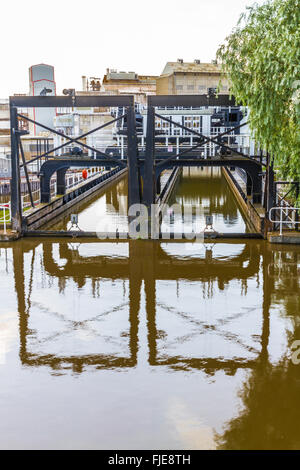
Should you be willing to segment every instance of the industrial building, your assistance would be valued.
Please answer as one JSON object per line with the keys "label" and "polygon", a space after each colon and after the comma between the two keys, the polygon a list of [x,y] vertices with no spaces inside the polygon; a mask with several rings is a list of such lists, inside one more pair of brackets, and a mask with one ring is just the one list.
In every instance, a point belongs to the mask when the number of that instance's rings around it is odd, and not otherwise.
{"label": "industrial building", "polygon": [[210,63],[201,63],[201,61],[196,59],[194,62],[185,62],[181,59],[178,59],[177,62],[167,62],[161,74],[156,81],[156,95],[185,95],[206,94],[209,89],[215,90],[215,89],[219,88],[219,94],[228,94],[229,90],[229,85],[228,80],[224,77],[222,77],[221,67],[215,60]]}
{"label": "industrial building", "polygon": [[82,86],[83,92],[90,94],[97,92],[101,94],[117,95],[126,94],[134,95],[136,103],[146,105],[147,97],[150,94],[156,94],[156,84],[157,76],[149,75],[139,75],[135,72],[131,71],[130,72],[120,71],[108,68],[102,80],[102,84],[100,83],[100,79],[93,77],[88,78],[85,76],[82,77]]}
{"label": "industrial building", "polygon": [[214,90],[218,89],[218,94],[228,94],[229,90],[229,84],[227,79],[222,74],[220,65],[214,60],[210,63],[203,63],[197,59],[192,62],[184,62],[181,58],[174,62],[167,62],[160,76],[150,75],[140,75],[133,71],[132,72],[118,71],[115,69],[107,69],[101,83],[100,78],[82,76],[82,89],[85,94],[130,94],[135,96],[135,102],[142,105],[146,104],[148,95],[167,95],[206,94],[209,89]]}

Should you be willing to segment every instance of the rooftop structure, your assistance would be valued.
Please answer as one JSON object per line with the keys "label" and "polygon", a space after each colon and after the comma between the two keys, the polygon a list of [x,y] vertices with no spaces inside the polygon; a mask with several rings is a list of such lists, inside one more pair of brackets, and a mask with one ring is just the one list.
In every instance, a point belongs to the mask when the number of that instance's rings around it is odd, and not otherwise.
{"label": "rooftop structure", "polygon": [[177,62],[167,62],[161,74],[157,79],[157,88],[156,93],[159,95],[176,95],[199,94],[206,94],[209,89],[214,89],[218,88],[221,79],[219,94],[228,94],[229,90],[229,85],[228,80],[224,77],[222,77],[221,67],[215,60],[210,63],[202,63],[198,58],[193,62],[185,62],[181,59],[178,59]]}

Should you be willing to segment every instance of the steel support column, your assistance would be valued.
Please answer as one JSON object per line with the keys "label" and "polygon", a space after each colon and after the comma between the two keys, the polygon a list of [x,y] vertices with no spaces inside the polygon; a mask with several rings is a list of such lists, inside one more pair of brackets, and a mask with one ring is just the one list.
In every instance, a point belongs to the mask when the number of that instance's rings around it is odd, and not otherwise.
{"label": "steel support column", "polygon": [[269,210],[273,207],[274,207],[275,202],[274,179],[275,174],[274,176],[273,164],[271,163],[270,162],[268,169],[268,178],[267,182],[268,186],[267,191],[267,213],[269,213]]}
{"label": "steel support column", "polygon": [[253,179],[252,194],[252,203],[256,203],[261,204],[262,200],[262,182],[261,175],[260,177],[258,173]]}
{"label": "steel support column", "polygon": [[40,174],[40,202],[43,203],[48,203],[51,201],[50,184],[51,174],[45,174],[44,172]]}
{"label": "steel support column", "polygon": [[251,196],[252,194],[252,180],[249,174],[247,172],[246,174],[246,190],[247,196]]}
{"label": "steel support column", "polygon": [[65,176],[67,169],[68,168],[65,168],[57,170],[57,195],[64,195],[66,192],[66,185]]}
{"label": "steel support column", "polygon": [[18,134],[18,127],[17,108],[13,106],[10,106],[10,122],[11,144],[11,211],[12,229],[20,233],[22,229],[22,208],[21,199],[20,176],[19,157]]}
{"label": "steel support column", "polygon": [[156,191],[155,170],[154,163],[155,165],[155,114],[154,107],[148,103],[147,122],[146,149],[145,158],[144,178],[143,193],[143,203],[150,209],[155,200]]}
{"label": "steel support column", "polygon": [[127,138],[128,142],[127,145],[128,181],[128,207],[134,204],[141,203],[140,173],[138,159],[138,151],[136,131],[134,106],[128,106],[127,109]]}
{"label": "steel support column", "polygon": [[159,175],[156,179],[156,193],[158,196],[161,192],[161,175]]}

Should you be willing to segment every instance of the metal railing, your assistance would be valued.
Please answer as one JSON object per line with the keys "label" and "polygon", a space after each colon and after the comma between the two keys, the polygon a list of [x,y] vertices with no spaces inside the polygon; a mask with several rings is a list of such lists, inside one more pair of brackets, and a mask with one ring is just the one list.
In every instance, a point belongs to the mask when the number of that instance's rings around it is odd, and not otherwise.
{"label": "metal railing", "polygon": [[67,190],[72,188],[78,185],[79,184],[84,183],[88,181],[92,178],[96,176],[104,173],[105,171],[101,166],[98,170],[94,171],[90,168],[87,169],[87,177],[84,179],[82,175],[82,172],[78,173],[68,174],[66,176],[66,188]]}
{"label": "metal railing", "polygon": [[[21,196],[21,202],[23,211],[29,208],[31,208],[31,203],[29,193],[26,193]],[[35,205],[40,203],[40,189],[37,190],[33,191],[32,192],[32,196],[34,204]],[[50,190],[51,196],[55,196],[57,192],[57,185],[56,181],[53,181],[50,185]]]}
{"label": "metal railing", "polygon": [[[99,170],[93,172],[92,169],[87,169],[87,178],[83,179],[82,172],[75,172],[71,174],[66,174],[66,190],[68,190],[85,183],[89,181],[90,179],[106,172],[102,167],[99,167]],[[22,206],[23,211],[31,208],[31,203],[29,193],[26,193],[21,196]],[[39,189],[32,192],[32,196],[34,205],[40,204],[40,189]],[[55,179],[50,185],[50,192],[52,197],[55,197],[57,194],[57,183]]]}
{"label": "metal railing", "polygon": [[[282,234],[283,225],[288,225],[290,229],[294,229],[297,225],[298,224],[300,224],[298,210],[299,212],[300,208],[292,207],[288,206],[282,207],[274,207],[270,209],[269,214],[269,219],[271,222],[279,224],[280,237]],[[271,213],[275,212],[275,219],[272,219]],[[277,215],[279,215],[279,219],[278,221]]]}
{"label": "metal railing", "polygon": [[0,207],[0,222],[1,226],[3,223],[4,233],[5,235],[6,233],[7,223],[10,223],[11,221],[11,212],[10,201],[9,203],[1,204]]}

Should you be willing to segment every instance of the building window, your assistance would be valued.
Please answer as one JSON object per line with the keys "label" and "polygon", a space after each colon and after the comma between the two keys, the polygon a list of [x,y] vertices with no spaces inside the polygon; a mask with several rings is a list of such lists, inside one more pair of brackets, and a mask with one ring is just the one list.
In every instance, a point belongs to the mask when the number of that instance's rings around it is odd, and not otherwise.
{"label": "building window", "polygon": [[176,89],[179,90],[183,90],[183,85],[176,85]]}
{"label": "building window", "polygon": [[198,88],[200,90],[205,90],[206,86],[205,88],[205,85],[199,85]]}
{"label": "building window", "polygon": [[187,85],[187,90],[191,91],[194,90],[194,85]]}

